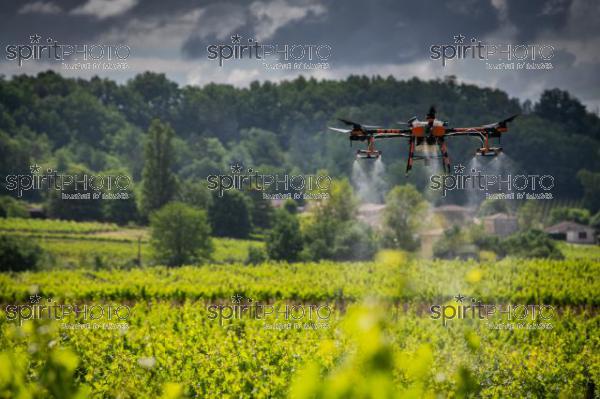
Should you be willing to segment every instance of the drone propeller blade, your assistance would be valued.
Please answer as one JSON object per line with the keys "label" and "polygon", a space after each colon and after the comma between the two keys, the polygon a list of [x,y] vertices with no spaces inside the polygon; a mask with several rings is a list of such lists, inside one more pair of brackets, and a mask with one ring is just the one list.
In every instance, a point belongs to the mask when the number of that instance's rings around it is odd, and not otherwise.
{"label": "drone propeller blade", "polygon": [[347,125],[349,125],[355,127],[360,127],[360,124],[353,122],[349,120],[339,118],[338,120],[343,123]]}
{"label": "drone propeller blade", "polygon": [[435,119],[436,114],[436,110],[434,105],[431,105],[427,115],[427,118],[430,118]]}
{"label": "drone propeller blade", "polygon": [[503,123],[512,122],[515,118],[519,116],[521,114],[516,114],[500,122]]}
{"label": "drone propeller blade", "polygon": [[506,128],[508,123],[513,121],[519,114],[516,114],[499,122],[493,125],[495,126],[493,127]]}
{"label": "drone propeller blade", "polygon": [[347,134],[351,132],[351,130],[347,129],[343,129],[332,127],[328,127],[330,130],[338,132]]}
{"label": "drone propeller blade", "polygon": [[519,116],[521,114],[516,114],[514,115],[498,122],[485,125],[483,125],[483,128],[489,129],[493,130],[500,127],[505,128],[507,125],[507,123],[512,122],[515,118]]}
{"label": "drone propeller blade", "polygon": [[363,132],[365,134],[373,134],[373,132],[367,130],[377,129],[381,126],[364,125],[345,119],[340,119],[338,120],[344,123],[344,124],[352,126],[353,131],[354,130],[359,130]]}

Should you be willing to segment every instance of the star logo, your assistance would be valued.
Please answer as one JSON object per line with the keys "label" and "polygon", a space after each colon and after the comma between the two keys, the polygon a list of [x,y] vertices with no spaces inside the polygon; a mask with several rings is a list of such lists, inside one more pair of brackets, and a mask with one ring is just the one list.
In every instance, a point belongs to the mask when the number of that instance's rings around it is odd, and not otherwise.
{"label": "star logo", "polygon": [[39,303],[41,299],[41,296],[37,294],[33,295],[32,294],[29,298],[30,303],[35,304]]}
{"label": "star logo", "polygon": [[465,168],[462,164],[458,164],[454,166],[454,170],[455,174],[460,174],[464,173]]}
{"label": "star logo", "polygon": [[31,45],[32,44],[38,44],[40,42],[41,36],[37,34],[34,34],[29,36]]}
{"label": "star logo", "polygon": [[241,173],[243,166],[238,162],[236,162],[230,165],[231,171],[232,173],[237,174]]}
{"label": "star logo", "polygon": [[241,302],[244,297],[242,295],[238,294],[235,294],[231,297],[232,303],[237,304],[241,303]]}
{"label": "star logo", "polygon": [[241,36],[237,34],[231,36],[231,42],[234,43],[232,44],[241,43]]}
{"label": "star logo", "polygon": [[37,165],[37,163],[33,165],[30,165],[30,170],[32,174],[35,174],[39,173],[40,169],[41,169],[39,165]]}
{"label": "star logo", "polygon": [[455,45],[456,44],[462,44],[464,42],[465,36],[461,34],[457,35],[455,35],[453,36]]}
{"label": "star logo", "polygon": [[459,293],[459,294],[454,297],[458,303],[459,301],[461,304],[466,297],[464,296]]}

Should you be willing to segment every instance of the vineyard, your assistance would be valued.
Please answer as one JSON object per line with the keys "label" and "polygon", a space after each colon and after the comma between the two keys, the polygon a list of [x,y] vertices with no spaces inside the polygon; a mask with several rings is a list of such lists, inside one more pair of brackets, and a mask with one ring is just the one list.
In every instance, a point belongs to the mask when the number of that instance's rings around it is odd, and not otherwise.
{"label": "vineyard", "polygon": [[[565,260],[540,260],[508,258],[498,261],[432,261],[393,251],[381,251],[374,262],[265,263],[245,266],[248,249],[259,242],[215,239],[214,263],[170,268],[157,265],[123,268],[121,263],[136,256],[139,238],[144,260],[150,252],[147,231],[122,229],[102,224],[87,224],[71,228],[61,222],[48,221],[29,223],[8,220],[0,226],[5,233],[35,236],[59,265],[32,272],[0,274],[0,299],[4,314],[0,323],[0,398],[25,397],[172,398],[197,397],[234,398],[449,397],[548,397],[587,398],[600,397],[600,315],[600,247],[561,246]],[[451,318],[446,324],[431,317],[430,306],[460,306],[464,295],[464,306],[474,300],[488,304],[545,304],[555,308],[548,327],[538,319],[521,328],[501,328],[507,316],[498,312],[491,319]],[[85,315],[67,315],[62,321],[31,317],[27,309],[46,304],[128,307],[127,320],[101,318],[100,328],[86,326]],[[328,307],[327,317],[301,317],[290,324],[281,313],[259,318],[250,312],[234,316],[229,310],[242,305],[258,308],[258,304],[275,309]],[[22,306],[18,321],[11,317],[14,306]]]}
{"label": "vineyard", "polygon": [[251,298],[264,301],[283,299],[310,301],[340,300],[354,302],[372,296],[395,302],[428,302],[451,297],[460,292],[467,292],[483,301],[494,302],[543,303],[580,306],[600,306],[599,260],[589,259],[565,260],[561,261],[523,260],[509,258],[495,263],[483,263],[456,261],[433,261],[404,259],[400,264],[394,264],[390,261],[347,263],[326,262],[297,264],[267,263],[255,266],[236,264],[189,266],[173,269],[159,266],[126,270],[59,270],[48,272],[27,272],[0,276],[0,298],[3,302],[26,300],[33,285],[43,294],[55,298],[71,298],[81,300],[117,300],[123,298],[129,300],[168,300],[182,302],[186,300],[211,300],[226,299],[236,292]]}
{"label": "vineyard", "polygon": [[118,229],[117,225],[108,223],[90,222],[79,222],[64,220],[48,220],[24,218],[0,218],[0,231],[34,232],[37,233],[66,233],[70,234],[85,233],[91,233],[109,231],[114,231]]}
{"label": "vineyard", "polygon": [[[60,220],[49,220],[10,218],[0,218],[0,234],[6,234],[36,238],[43,249],[47,251],[50,256],[48,260],[48,268],[88,269],[95,268],[128,268],[134,266],[140,257],[143,264],[150,262],[152,256],[149,241],[149,234],[147,229],[132,228],[119,228],[116,224],[92,222],[79,222]],[[220,263],[243,262],[247,257],[249,247],[263,247],[263,242],[247,240],[236,240],[225,238],[213,238],[214,244],[213,263]]]}

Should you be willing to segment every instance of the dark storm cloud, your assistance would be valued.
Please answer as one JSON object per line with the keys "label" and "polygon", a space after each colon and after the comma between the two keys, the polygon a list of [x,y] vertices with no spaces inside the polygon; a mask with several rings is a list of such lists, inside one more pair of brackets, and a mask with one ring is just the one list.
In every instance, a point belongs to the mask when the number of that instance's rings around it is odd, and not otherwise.
{"label": "dark storm cloud", "polygon": [[[426,78],[447,75],[449,71],[429,61],[429,46],[436,44],[449,44],[457,33],[495,43],[550,43],[557,48],[554,71],[536,74],[528,73],[497,74],[481,72],[481,63],[462,63],[451,71],[460,78],[482,84],[495,84],[516,97],[537,96],[543,88],[558,87],[569,90],[592,104],[600,104],[598,89],[600,54],[600,31],[597,22],[600,18],[600,0],[453,0],[441,2],[437,0],[404,1],[392,0],[371,1],[357,0],[257,0],[248,1],[186,0],[9,0],[0,4],[0,41],[3,47],[10,43],[26,43],[30,35],[36,33],[65,43],[78,44],[98,40],[110,43],[123,42],[132,44],[131,75],[149,69],[163,72],[182,83],[205,83],[210,80],[242,84],[252,79],[277,79],[276,75],[261,70],[253,63],[235,64],[235,69],[219,68],[207,61],[206,46],[216,43],[228,43],[234,33],[269,44],[330,44],[333,50],[331,61],[333,67],[326,77],[341,78],[350,73],[392,73],[402,79],[416,74]],[[9,75],[25,71],[2,60],[0,64],[1,72]],[[28,63],[28,73],[33,73],[49,65]],[[126,75],[116,75],[117,80]]]}
{"label": "dark storm cloud", "polygon": [[[402,2],[395,0],[368,2],[361,0],[290,1],[276,0],[250,2],[242,1],[129,0],[136,4],[125,12],[107,18],[97,18],[92,14],[73,14],[74,10],[93,0],[77,1],[28,0],[3,3],[0,13],[3,17],[2,42],[22,41],[34,32],[63,41],[91,40],[110,29],[127,29],[128,21],[162,18],[167,25],[169,16],[201,9],[204,13],[195,30],[179,44],[182,54],[191,58],[205,58],[207,45],[226,39],[227,32],[256,37],[269,24],[277,23],[277,19],[270,19],[267,14],[257,15],[254,5],[262,3],[278,3],[284,6],[306,8],[318,5],[323,12],[307,12],[302,18],[292,19],[278,28],[267,40],[273,43],[330,43],[334,49],[334,62],[339,64],[406,63],[426,54],[430,44],[450,42],[453,35],[463,32],[469,36],[480,37],[491,34],[508,22],[515,26],[518,40],[530,40],[546,30],[558,31],[566,28],[571,0],[496,0],[490,1],[468,0]],[[29,12],[19,13],[29,6],[44,4],[60,9],[60,13]],[[590,34],[590,29],[573,32],[580,24],[575,24],[571,29],[570,34]],[[503,5],[507,21],[502,21],[502,11],[491,3]],[[593,0],[589,0],[590,4],[598,4]]]}
{"label": "dark storm cloud", "polygon": [[[26,1],[11,0],[2,2],[0,6],[0,18],[2,18],[2,24],[0,28],[2,44],[11,43],[23,43],[28,41],[30,35],[37,33],[45,38],[50,37],[61,42],[80,43],[92,40],[115,24],[122,23],[131,12],[135,11],[135,7],[112,18],[98,18],[89,13],[77,13],[77,8],[86,5],[90,1],[70,0],[53,1],[49,0],[32,0]],[[136,0],[131,0],[133,4]]]}
{"label": "dark storm cloud", "polygon": [[[329,43],[334,49],[333,61],[338,65],[356,65],[378,63],[401,63],[414,61],[414,56],[423,56],[428,50],[428,43],[449,42],[454,34],[463,30],[468,30],[475,35],[486,35],[499,27],[498,11],[488,2],[473,2],[457,1],[441,3],[435,0],[405,3],[393,0],[387,0],[376,2],[366,2],[362,0],[325,0],[317,3],[324,9],[323,13],[308,13],[304,18],[292,21],[275,31],[272,37],[267,38],[269,43]],[[236,12],[246,16],[248,22],[235,32],[246,36],[250,35],[256,37],[265,24],[270,24],[269,19],[254,15],[249,5],[231,5],[231,12]],[[183,46],[184,52],[191,57],[206,57],[206,45],[215,43],[216,39],[213,34],[205,37],[192,36]],[[302,2],[305,8],[314,3]]]}
{"label": "dark storm cloud", "polygon": [[203,22],[202,26],[191,34],[182,45],[182,53],[188,58],[206,57],[206,46],[217,41],[221,42],[230,40],[227,36],[233,31],[245,37],[254,33],[251,27],[251,21],[247,7],[227,2],[217,2],[217,3],[205,5],[202,9],[204,13],[202,18]]}
{"label": "dark storm cloud", "polygon": [[525,41],[530,41],[538,37],[539,34],[548,31],[556,31],[564,28],[567,21],[569,9],[573,0],[506,0],[508,22],[512,23],[518,28],[517,35],[517,39]]}

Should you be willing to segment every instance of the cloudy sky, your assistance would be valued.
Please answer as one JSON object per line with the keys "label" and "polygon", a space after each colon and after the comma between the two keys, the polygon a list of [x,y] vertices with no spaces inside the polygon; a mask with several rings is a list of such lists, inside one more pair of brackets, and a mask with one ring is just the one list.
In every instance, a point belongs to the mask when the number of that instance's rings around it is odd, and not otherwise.
{"label": "cloudy sky", "polygon": [[[97,74],[123,82],[145,69],[163,73],[182,85],[218,82],[243,86],[254,80],[277,80],[293,78],[299,74],[321,78],[339,79],[354,74],[393,76],[403,79],[415,76],[425,79],[455,75],[459,80],[499,88],[521,99],[536,99],[543,89],[556,87],[569,90],[595,111],[600,105],[600,0],[451,0],[442,2],[434,0],[407,1],[389,0],[372,1],[356,0],[257,0],[253,1],[201,0],[36,0],[4,1],[0,5],[1,35],[0,73],[7,76],[53,69],[67,76],[89,77]],[[66,69],[62,63],[27,59],[22,66],[7,58],[7,46],[31,45],[31,35],[40,35],[42,45],[49,37],[61,44],[127,45],[131,50],[125,71],[77,71]],[[331,46],[331,55],[327,60],[329,68],[324,70],[273,70],[265,67],[263,60],[227,60],[221,68],[216,61],[208,59],[207,45],[233,45],[231,37],[239,35],[244,44],[249,39],[267,45]],[[472,39],[491,45],[552,46],[551,70],[488,70],[484,61],[470,59],[450,60],[446,66],[430,58],[432,45],[457,45],[455,36],[464,37],[464,45]],[[270,65],[276,64],[277,59],[271,59]],[[492,58],[492,65],[501,61]]]}

